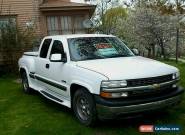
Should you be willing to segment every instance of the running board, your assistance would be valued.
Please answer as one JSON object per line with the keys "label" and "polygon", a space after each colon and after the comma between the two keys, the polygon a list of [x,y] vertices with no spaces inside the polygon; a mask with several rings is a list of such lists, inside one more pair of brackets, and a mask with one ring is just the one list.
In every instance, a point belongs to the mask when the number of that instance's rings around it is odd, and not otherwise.
{"label": "running board", "polygon": [[41,90],[40,93],[41,91],[41,95],[42,93],[45,97],[53,100],[61,103],[64,101],[50,94],[45,91]]}

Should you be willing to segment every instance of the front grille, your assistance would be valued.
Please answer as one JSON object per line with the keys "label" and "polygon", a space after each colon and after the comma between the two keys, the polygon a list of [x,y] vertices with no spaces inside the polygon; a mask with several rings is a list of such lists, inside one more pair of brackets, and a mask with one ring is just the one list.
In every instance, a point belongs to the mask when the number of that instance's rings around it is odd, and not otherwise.
{"label": "front grille", "polygon": [[168,75],[167,75],[155,77],[148,78],[136,79],[127,80],[127,86],[130,87],[145,86],[147,85],[158,84],[170,81],[172,80],[172,74]]}
{"label": "front grille", "polygon": [[139,96],[155,96],[157,94],[166,94],[170,92],[176,90],[172,88],[172,85],[168,85],[163,87],[162,87],[158,90],[154,89],[148,90],[144,90],[146,89],[140,90],[130,91],[129,95],[132,97]]}

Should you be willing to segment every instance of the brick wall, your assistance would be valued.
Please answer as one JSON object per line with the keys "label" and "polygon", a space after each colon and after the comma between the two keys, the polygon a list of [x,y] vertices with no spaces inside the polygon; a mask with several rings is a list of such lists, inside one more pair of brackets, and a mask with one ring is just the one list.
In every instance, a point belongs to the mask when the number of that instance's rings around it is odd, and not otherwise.
{"label": "brick wall", "polygon": [[38,7],[41,0],[2,0],[4,1],[0,1],[0,16],[9,15],[15,15],[17,19],[17,26],[21,29],[27,28],[26,27],[26,23],[32,21],[33,21],[35,25],[36,34],[39,35],[40,35],[40,27],[39,25],[40,19],[39,15],[40,16],[39,8]]}

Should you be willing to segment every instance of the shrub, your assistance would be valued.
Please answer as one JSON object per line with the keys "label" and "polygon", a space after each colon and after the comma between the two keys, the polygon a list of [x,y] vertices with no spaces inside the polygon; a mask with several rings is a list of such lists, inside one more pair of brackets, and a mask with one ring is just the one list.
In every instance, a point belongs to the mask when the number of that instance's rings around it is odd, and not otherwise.
{"label": "shrub", "polygon": [[22,54],[24,51],[29,49],[32,48],[33,42],[35,41],[36,37],[35,35],[34,37],[34,29],[31,28],[21,29],[17,27],[16,26],[16,25],[9,20],[9,23],[0,28],[0,74],[2,74],[4,72],[11,72],[15,73],[19,70],[17,70],[17,65],[18,59]]}

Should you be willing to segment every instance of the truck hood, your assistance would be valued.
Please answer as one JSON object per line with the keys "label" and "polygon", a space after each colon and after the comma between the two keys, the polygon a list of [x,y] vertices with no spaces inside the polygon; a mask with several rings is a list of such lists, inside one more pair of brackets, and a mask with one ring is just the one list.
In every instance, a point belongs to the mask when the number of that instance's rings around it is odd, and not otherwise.
{"label": "truck hood", "polygon": [[114,80],[131,79],[144,78],[160,76],[169,74],[174,73],[178,71],[178,69],[172,66],[159,62],[155,60],[150,59],[139,56],[135,56],[133,57],[127,57],[115,58],[103,59],[93,60],[81,61],[77,62],[77,66],[102,74],[107,77],[108,77],[109,80]]}

